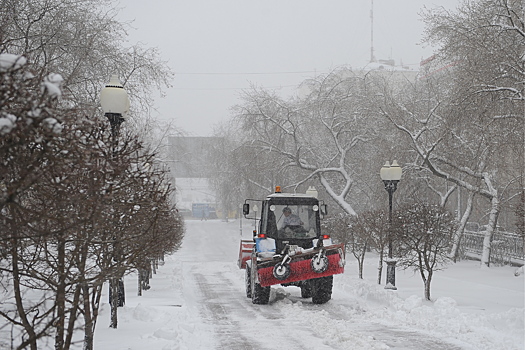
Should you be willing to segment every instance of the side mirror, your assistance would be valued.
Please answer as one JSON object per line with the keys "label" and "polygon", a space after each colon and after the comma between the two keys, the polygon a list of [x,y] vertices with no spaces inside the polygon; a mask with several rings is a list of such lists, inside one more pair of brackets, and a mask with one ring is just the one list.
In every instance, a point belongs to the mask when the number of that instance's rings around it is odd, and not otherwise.
{"label": "side mirror", "polygon": [[243,213],[244,215],[248,215],[250,211],[249,210],[249,205],[248,203],[244,203],[243,206]]}
{"label": "side mirror", "polygon": [[320,207],[321,211],[321,213],[323,216],[328,214],[327,206],[326,204],[322,204]]}

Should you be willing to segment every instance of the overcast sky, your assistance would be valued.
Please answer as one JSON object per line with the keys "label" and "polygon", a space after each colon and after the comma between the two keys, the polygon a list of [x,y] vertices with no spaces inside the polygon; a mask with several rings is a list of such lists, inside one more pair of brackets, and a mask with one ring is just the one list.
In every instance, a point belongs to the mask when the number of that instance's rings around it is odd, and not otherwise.
{"label": "overcast sky", "polygon": [[[120,21],[134,21],[129,39],[131,43],[141,42],[150,47],[156,47],[175,73],[173,87],[167,91],[167,97],[157,100],[158,119],[173,121],[175,126],[194,136],[210,136],[216,124],[230,118],[230,107],[241,102],[239,96],[242,90],[254,85],[275,90],[285,96],[292,94],[296,86],[306,79],[341,66],[364,67],[370,61],[371,33],[371,0],[135,0],[126,0],[121,3]],[[441,6],[452,9],[459,5],[459,0],[374,0],[374,46],[376,59],[393,59],[416,69],[421,59],[432,55],[432,48],[419,45],[424,26],[418,14],[423,6],[430,8]]]}

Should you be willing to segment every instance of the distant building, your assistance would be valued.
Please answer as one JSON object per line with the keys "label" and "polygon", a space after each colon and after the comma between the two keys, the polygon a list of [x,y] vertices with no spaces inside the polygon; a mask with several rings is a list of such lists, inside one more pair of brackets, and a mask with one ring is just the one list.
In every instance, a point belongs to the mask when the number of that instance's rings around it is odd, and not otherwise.
{"label": "distant building", "polygon": [[[175,182],[177,208],[188,216],[193,216],[199,219],[202,214],[201,208],[205,207],[209,208],[207,212],[209,218],[214,218],[217,199],[217,197],[210,184],[209,180],[211,175],[209,166],[212,162],[212,155],[211,151],[221,138],[215,137],[168,137],[169,151],[169,165],[171,174]],[[197,214],[195,208],[200,208]]]}

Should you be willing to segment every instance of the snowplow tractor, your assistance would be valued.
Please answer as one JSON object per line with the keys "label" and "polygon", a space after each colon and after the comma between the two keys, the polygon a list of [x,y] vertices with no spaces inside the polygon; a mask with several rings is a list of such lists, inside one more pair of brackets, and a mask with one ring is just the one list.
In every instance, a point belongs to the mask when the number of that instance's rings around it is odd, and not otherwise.
{"label": "snowplow tractor", "polygon": [[333,275],[343,273],[345,262],[345,248],[343,244],[333,244],[329,236],[321,233],[320,218],[326,214],[326,205],[320,203],[315,195],[281,193],[280,189],[275,193],[270,195],[263,200],[246,200],[243,206],[243,213],[246,218],[258,220],[258,231],[254,230],[253,240],[241,240],[238,264],[240,269],[246,269],[245,278],[246,296],[252,299],[253,304],[268,304],[270,295],[270,289],[271,285],[296,286],[301,287],[301,297],[306,298],[312,298],[312,303],[321,304],[328,302],[331,298],[333,282]]}

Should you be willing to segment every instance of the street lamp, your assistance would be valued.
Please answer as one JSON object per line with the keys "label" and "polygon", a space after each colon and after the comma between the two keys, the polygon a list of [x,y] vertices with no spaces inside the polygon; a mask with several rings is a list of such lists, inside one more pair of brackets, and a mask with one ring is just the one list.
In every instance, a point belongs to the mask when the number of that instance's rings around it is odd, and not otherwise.
{"label": "street lamp", "polygon": [[[128,112],[130,104],[127,92],[122,85],[117,75],[112,75],[110,80],[101,91],[100,96],[100,103],[104,113],[110,122],[112,138],[112,147],[115,147],[121,124],[124,120],[124,115]],[[125,299],[123,277],[114,275],[110,279],[110,292],[111,318],[110,328],[117,328],[117,307],[124,305]],[[113,248],[113,258],[118,261],[117,252],[116,236]],[[113,156],[115,156],[115,149],[113,149]]]}
{"label": "street lamp", "polygon": [[128,112],[130,104],[127,92],[122,85],[117,75],[112,75],[110,80],[100,94],[100,103],[105,115],[108,119],[110,121],[113,139],[115,141],[120,129],[121,123],[125,120],[123,116]]}
{"label": "street lamp", "polygon": [[387,276],[385,289],[397,290],[395,283],[395,277],[396,261],[393,257],[392,234],[392,203],[393,193],[397,190],[397,185],[401,178],[402,173],[402,169],[395,159],[391,164],[387,161],[380,171],[380,176],[383,181],[385,188],[389,195],[389,225],[390,225],[388,233],[388,248],[387,271]]}

